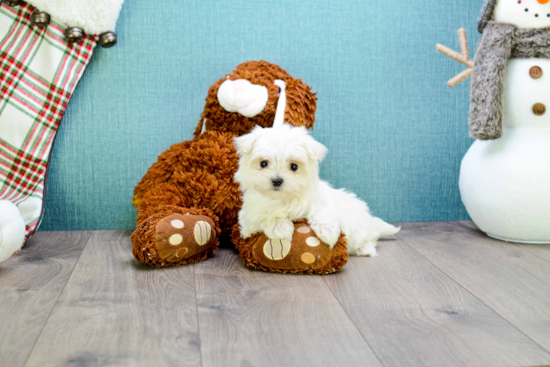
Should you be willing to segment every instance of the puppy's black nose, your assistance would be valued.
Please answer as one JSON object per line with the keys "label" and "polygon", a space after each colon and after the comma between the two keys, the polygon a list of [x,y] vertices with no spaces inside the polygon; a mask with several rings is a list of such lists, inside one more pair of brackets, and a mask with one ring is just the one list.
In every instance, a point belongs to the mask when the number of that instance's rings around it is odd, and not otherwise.
{"label": "puppy's black nose", "polygon": [[272,179],[272,183],[275,188],[277,188],[281,186],[283,184],[284,180],[278,177],[274,179]]}

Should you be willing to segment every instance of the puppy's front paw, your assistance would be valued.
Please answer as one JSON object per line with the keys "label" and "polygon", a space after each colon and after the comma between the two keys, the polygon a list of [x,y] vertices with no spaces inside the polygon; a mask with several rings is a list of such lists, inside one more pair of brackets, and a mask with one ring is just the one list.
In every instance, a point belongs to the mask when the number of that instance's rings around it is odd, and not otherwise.
{"label": "puppy's front paw", "polygon": [[290,220],[284,219],[277,219],[266,225],[264,229],[264,233],[269,239],[274,240],[287,239],[285,240],[291,241],[294,233],[294,224]]}
{"label": "puppy's front paw", "polygon": [[310,226],[320,240],[328,245],[332,248],[337,242],[341,232],[339,225],[335,223],[315,223]]}

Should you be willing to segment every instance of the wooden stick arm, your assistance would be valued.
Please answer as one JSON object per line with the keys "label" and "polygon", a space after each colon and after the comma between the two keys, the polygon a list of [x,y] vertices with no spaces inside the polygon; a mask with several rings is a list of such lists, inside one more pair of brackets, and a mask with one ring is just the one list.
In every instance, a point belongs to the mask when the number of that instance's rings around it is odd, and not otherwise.
{"label": "wooden stick arm", "polygon": [[452,88],[460,84],[470,78],[473,72],[473,68],[470,68],[465,70],[450,80],[448,81],[447,85],[451,88]]}
{"label": "wooden stick arm", "polygon": [[467,36],[466,30],[464,28],[460,28],[458,31],[460,47],[461,47],[461,52],[467,61],[468,60],[470,59],[470,55],[469,50]]}
{"label": "wooden stick arm", "polygon": [[475,63],[471,60],[470,60],[463,55],[447,47],[440,44],[436,45],[436,50],[454,60],[457,61],[470,68],[473,68],[474,64]]}
{"label": "wooden stick arm", "polygon": [[436,50],[450,58],[468,67],[468,69],[462,72],[447,82],[448,86],[452,88],[460,84],[468,79],[473,73],[474,61],[470,60],[470,55],[466,31],[464,28],[458,29],[458,31],[461,54],[443,45],[439,44],[436,45]]}

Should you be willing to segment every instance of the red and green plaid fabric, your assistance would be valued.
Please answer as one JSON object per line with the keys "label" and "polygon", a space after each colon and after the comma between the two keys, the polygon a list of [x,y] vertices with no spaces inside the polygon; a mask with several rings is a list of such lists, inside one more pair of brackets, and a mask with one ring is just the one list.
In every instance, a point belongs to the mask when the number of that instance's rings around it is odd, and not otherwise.
{"label": "red and green plaid fabric", "polygon": [[49,159],[56,133],[70,98],[86,67],[97,44],[97,38],[93,36],[85,36],[80,42],[68,43],[64,40],[64,28],[54,20],[46,27],[41,28],[33,25],[30,20],[31,14],[37,10],[27,4],[12,7],[2,4],[0,8],[0,200],[8,200],[17,205],[26,223],[26,233],[28,238],[36,231],[42,218],[44,191]]}

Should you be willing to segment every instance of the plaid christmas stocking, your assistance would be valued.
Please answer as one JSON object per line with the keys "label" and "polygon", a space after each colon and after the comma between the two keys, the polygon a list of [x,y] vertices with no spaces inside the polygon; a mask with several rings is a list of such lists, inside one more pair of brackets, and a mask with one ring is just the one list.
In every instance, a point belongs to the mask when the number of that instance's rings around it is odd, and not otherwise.
{"label": "plaid christmas stocking", "polygon": [[[21,248],[25,240],[34,234],[40,225],[44,210],[43,206],[49,161],[58,128],[70,98],[86,68],[96,46],[99,42],[108,47],[117,41],[112,32],[123,0],[36,0],[29,3],[13,1],[0,4],[0,263],[10,257]],[[88,21],[91,19],[102,19],[98,22]],[[101,8],[102,1],[106,6]]]}

